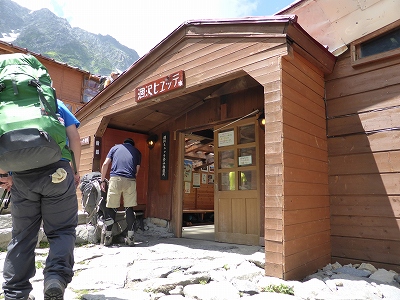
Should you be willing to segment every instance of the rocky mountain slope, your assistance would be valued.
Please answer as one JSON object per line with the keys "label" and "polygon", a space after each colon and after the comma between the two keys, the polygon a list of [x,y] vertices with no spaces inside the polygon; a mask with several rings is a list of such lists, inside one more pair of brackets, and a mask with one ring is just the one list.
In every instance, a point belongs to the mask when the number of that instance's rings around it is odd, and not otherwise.
{"label": "rocky mountain slope", "polygon": [[29,9],[25,8],[10,0],[0,0],[0,40],[11,43],[16,46],[26,48],[30,51],[46,56],[75,67],[100,75],[108,75],[114,70],[124,71],[137,60],[139,56],[136,51],[121,44],[114,38],[108,35],[94,34],[77,27],[72,28],[66,19],[58,17],[48,9],[43,9],[31,12]]}

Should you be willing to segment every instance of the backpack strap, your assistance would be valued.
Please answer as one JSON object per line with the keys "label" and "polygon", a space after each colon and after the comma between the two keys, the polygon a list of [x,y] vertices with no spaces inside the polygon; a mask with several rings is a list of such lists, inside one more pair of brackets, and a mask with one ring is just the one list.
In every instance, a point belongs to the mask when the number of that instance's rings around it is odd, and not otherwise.
{"label": "backpack strap", "polygon": [[40,82],[38,80],[34,79],[33,79],[29,81],[28,85],[31,86],[36,87],[37,90],[39,95],[39,98],[41,102],[47,109],[50,112],[51,116],[57,120],[58,120],[58,116],[57,118],[56,113],[52,108],[48,102],[45,98],[42,91]]}
{"label": "backpack strap", "polygon": [[[49,103],[45,98],[42,91],[40,82],[35,79],[33,79],[29,81],[28,85],[31,86],[36,87],[37,90],[39,95],[39,98],[41,102],[47,109],[50,113],[53,118],[57,120],[58,120],[58,118],[56,114],[53,110]],[[70,152],[73,166],[74,170],[74,174],[77,174],[77,169],[74,154],[72,150],[67,146],[69,145],[65,145],[65,148]],[[53,89],[54,96],[56,108],[57,111],[58,104],[57,103],[57,99],[55,94],[55,90]]]}
{"label": "backpack strap", "polygon": [[16,74],[13,74],[11,79],[13,87],[14,95],[18,95],[17,81],[15,75]]}

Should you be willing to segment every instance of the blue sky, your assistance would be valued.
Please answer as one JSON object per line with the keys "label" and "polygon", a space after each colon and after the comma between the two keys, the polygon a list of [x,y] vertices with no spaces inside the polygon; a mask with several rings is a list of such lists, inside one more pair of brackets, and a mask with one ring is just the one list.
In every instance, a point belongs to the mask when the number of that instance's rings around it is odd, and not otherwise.
{"label": "blue sky", "polygon": [[59,16],[67,19],[72,27],[79,27],[94,34],[110,35],[117,39],[120,43],[138,52],[139,56],[143,56],[160,42],[185,21],[197,19],[233,18],[251,16],[269,16],[293,3],[298,0],[149,0],[143,1],[129,0],[27,0],[11,0],[22,6],[34,10],[46,7]]}

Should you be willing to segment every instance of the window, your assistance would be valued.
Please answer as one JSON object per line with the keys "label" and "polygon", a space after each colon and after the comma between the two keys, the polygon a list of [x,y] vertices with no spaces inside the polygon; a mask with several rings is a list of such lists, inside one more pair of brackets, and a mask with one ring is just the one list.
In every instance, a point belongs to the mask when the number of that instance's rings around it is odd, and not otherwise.
{"label": "window", "polygon": [[85,78],[84,83],[83,93],[83,97],[82,101],[83,103],[87,103],[94,97],[99,93],[100,89],[100,84],[95,81],[91,79],[89,79],[89,80]]}
{"label": "window", "polygon": [[397,21],[375,32],[365,36],[353,42],[351,45],[352,65],[356,66],[371,62],[377,61],[395,56],[400,56],[400,21]]}
{"label": "window", "polygon": [[397,29],[382,36],[376,38],[370,41],[365,42],[360,44],[360,55],[359,53],[360,58],[369,56],[400,48],[400,28]]}

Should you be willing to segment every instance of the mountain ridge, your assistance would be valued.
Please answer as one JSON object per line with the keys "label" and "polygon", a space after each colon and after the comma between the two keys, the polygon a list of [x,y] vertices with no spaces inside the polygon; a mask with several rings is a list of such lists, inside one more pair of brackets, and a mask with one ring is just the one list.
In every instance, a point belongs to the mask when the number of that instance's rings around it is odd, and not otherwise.
{"label": "mountain ridge", "polygon": [[136,61],[139,57],[136,51],[123,45],[110,35],[93,34],[78,27],[72,27],[66,19],[57,16],[46,8],[34,11],[25,8],[10,0],[0,0],[0,40],[11,43],[14,45],[56,60],[89,72],[93,74],[107,76],[113,71],[124,71]]}

